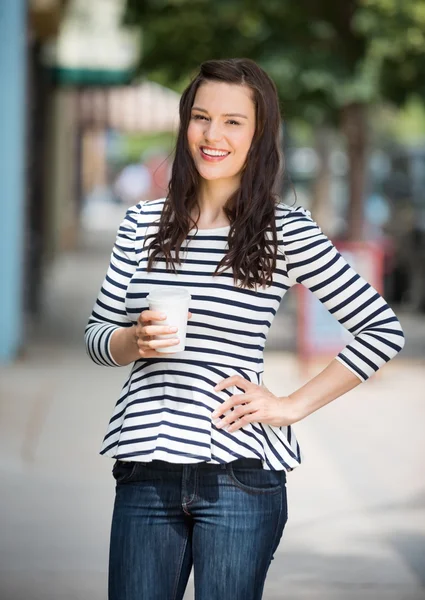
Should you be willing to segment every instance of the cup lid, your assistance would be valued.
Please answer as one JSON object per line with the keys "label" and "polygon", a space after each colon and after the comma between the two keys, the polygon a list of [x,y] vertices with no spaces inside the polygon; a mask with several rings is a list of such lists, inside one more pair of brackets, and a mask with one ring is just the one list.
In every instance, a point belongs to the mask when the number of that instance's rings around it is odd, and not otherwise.
{"label": "cup lid", "polygon": [[147,297],[147,301],[152,301],[183,300],[191,299],[191,295],[187,289],[183,287],[173,286],[158,286],[151,290]]}

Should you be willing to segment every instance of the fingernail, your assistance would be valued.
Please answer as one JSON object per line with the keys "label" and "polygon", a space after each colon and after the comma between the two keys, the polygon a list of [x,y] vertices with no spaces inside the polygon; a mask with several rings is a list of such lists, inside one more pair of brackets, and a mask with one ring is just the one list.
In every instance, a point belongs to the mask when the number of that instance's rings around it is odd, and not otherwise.
{"label": "fingernail", "polygon": [[213,417],[211,418],[216,418],[218,415],[217,411],[214,411],[211,416]]}
{"label": "fingernail", "polygon": [[216,426],[218,429],[222,428],[224,424],[223,421],[220,421],[220,422],[216,424]]}

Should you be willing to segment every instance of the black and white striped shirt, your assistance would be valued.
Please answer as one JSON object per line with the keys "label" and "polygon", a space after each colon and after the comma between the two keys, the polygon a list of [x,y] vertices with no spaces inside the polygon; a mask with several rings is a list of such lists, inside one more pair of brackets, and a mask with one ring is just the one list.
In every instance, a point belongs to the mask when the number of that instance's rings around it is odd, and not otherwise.
{"label": "black and white striped shirt", "polygon": [[146,235],[157,230],[157,223],[164,203],[162,199],[136,205],[129,209],[119,229],[109,268],[90,317],[85,336],[88,354],[96,364],[108,366],[117,366],[110,352],[110,338],[115,329],[135,324],[140,313],[148,308],[146,296],[156,285],[185,286],[192,295],[190,310],[194,317],[189,321],[185,351],[157,359],[142,359],[135,362],[116,405],[101,450],[102,454],[121,459],[147,462],[157,459],[175,463],[192,463],[197,462],[224,463],[243,457],[260,458],[265,469],[290,471],[301,462],[300,448],[291,427],[275,427],[260,423],[252,423],[232,433],[216,428],[210,414],[225,398],[242,391],[236,388],[215,392],[213,387],[223,379],[236,374],[261,385],[263,368],[263,352],[268,332],[283,296],[292,285],[299,283],[309,288],[335,317],[354,337],[336,358],[363,381],[400,351],[404,343],[404,336],[398,319],[382,297],[350,267],[303,208],[280,204],[275,208],[279,248],[277,265],[271,287],[253,290],[236,287],[230,270],[213,277],[216,266],[226,252],[229,226],[217,229],[191,231],[177,273],[166,269],[164,259],[159,258],[150,273],[146,271],[148,257],[144,242]]}

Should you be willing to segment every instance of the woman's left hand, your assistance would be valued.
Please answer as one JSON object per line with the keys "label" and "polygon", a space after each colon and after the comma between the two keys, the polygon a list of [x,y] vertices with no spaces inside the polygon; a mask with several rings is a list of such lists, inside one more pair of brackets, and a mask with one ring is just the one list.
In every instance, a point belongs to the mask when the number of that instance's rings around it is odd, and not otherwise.
{"label": "woman's left hand", "polygon": [[295,401],[288,397],[278,397],[273,394],[264,386],[260,386],[248,381],[240,376],[233,376],[220,382],[214,389],[218,392],[228,387],[235,386],[244,390],[244,394],[235,394],[222,403],[212,414],[212,418],[216,419],[234,407],[230,414],[219,421],[215,426],[220,429],[226,427],[226,431],[233,432],[253,422],[265,423],[277,427],[291,425],[302,418],[297,414]]}

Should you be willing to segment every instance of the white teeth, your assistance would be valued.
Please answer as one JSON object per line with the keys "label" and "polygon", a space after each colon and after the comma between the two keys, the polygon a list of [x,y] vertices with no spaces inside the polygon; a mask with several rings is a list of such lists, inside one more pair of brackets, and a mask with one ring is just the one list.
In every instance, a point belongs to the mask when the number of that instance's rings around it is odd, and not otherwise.
{"label": "white teeth", "polygon": [[220,157],[225,156],[229,154],[228,152],[225,152],[214,150],[203,148],[202,147],[202,152],[210,156]]}

